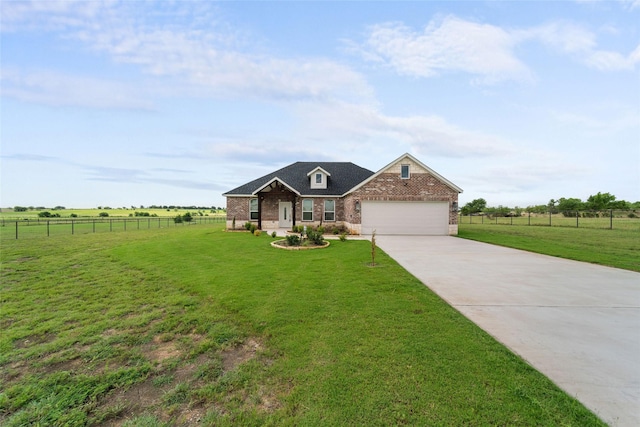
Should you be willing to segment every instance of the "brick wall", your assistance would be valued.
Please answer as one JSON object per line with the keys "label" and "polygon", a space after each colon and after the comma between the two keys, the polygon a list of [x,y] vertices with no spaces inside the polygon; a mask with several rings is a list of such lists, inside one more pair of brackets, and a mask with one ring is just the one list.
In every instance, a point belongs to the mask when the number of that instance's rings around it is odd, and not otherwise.
{"label": "brick wall", "polygon": [[[366,184],[344,198],[329,198],[335,201],[335,225],[345,225],[358,233],[361,222],[361,210],[356,210],[356,201],[362,202],[366,200],[377,201],[432,201],[449,202],[449,221],[450,229],[457,230],[458,217],[457,212],[451,209],[452,203],[458,203],[458,193],[417,164],[410,163],[410,179],[404,179],[400,178],[400,164],[406,163],[398,163]],[[262,201],[262,220],[277,223],[279,215],[279,201],[294,201],[293,193],[282,187],[277,187],[266,193],[261,193]],[[249,218],[249,203],[250,197],[227,197],[227,226],[231,228],[231,222],[236,216],[236,227],[241,227]],[[302,198],[296,196],[294,205],[296,224],[318,225],[324,222],[324,197],[313,197],[314,205],[313,222],[302,221]]]}
{"label": "brick wall", "polygon": [[457,224],[458,219],[457,212],[451,210],[452,203],[458,203],[458,193],[429,173],[412,171],[409,179],[402,179],[398,171],[382,173],[349,196],[354,199],[353,201],[346,201],[347,207],[354,206],[353,210],[347,213],[348,218],[351,214],[354,219],[353,223],[361,223],[360,212],[355,212],[355,200],[385,201],[444,201],[449,203],[449,225]]}

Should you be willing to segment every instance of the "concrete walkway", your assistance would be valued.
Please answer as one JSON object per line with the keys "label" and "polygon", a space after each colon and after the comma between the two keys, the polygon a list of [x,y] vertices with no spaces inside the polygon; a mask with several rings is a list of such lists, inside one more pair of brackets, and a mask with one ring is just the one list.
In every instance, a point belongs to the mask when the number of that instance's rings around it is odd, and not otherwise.
{"label": "concrete walkway", "polygon": [[640,426],[640,273],[557,258],[446,236],[376,236],[378,246],[460,312],[524,359],[612,426]]}

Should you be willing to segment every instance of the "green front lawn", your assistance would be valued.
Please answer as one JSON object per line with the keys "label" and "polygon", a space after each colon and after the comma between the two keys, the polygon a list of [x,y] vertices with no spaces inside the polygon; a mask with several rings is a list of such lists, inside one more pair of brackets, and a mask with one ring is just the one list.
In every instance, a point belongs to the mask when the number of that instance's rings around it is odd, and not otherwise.
{"label": "green front lawn", "polygon": [[365,241],[334,241],[328,249],[308,251],[282,251],[269,246],[272,237],[223,232],[219,227],[203,226],[3,241],[0,328],[0,424],[82,425],[128,420],[129,425],[189,424],[198,420],[205,425],[602,425],[597,417],[453,309],[378,249],[375,267],[370,267],[370,244]]}

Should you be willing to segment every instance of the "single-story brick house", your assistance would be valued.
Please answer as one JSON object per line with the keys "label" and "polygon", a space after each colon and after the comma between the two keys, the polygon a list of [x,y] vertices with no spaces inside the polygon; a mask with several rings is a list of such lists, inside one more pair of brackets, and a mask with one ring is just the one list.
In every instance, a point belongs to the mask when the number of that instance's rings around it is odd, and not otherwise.
{"label": "single-story brick house", "polygon": [[392,234],[431,235],[455,235],[458,231],[457,213],[458,207],[458,195],[462,190],[409,154],[404,154],[377,172],[373,172],[349,162],[297,162],[240,186],[223,194],[227,200],[227,227],[231,229],[234,218],[238,228],[248,221],[256,222],[259,229],[290,228],[294,225],[329,225],[344,226],[353,233],[369,235],[375,230],[378,235]]}

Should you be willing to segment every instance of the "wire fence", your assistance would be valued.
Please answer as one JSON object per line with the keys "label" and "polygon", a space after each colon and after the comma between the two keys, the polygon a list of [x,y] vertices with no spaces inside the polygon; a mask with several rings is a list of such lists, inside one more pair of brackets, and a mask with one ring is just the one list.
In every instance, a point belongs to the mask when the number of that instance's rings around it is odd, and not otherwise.
{"label": "wire fence", "polygon": [[14,220],[2,219],[0,223],[1,236],[5,239],[10,238],[20,239],[34,237],[49,237],[59,235],[68,235],[123,231],[198,225],[199,224],[217,224],[226,222],[226,216],[194,216],[191,221],[176,222],[174,217],[136,217],[116,218],[45,218]]}
{"label": "wire fence", "polygon": [[484,224],[507,225],[564,227],[606,229],[622,229],[640,231],[640,210],[605,210],[601,211],[583,210],[558,212],[550,211],[542,213],[524,212],[520,214],[511,214],[501,215],[478,213],[459,217],[459,224]]}

